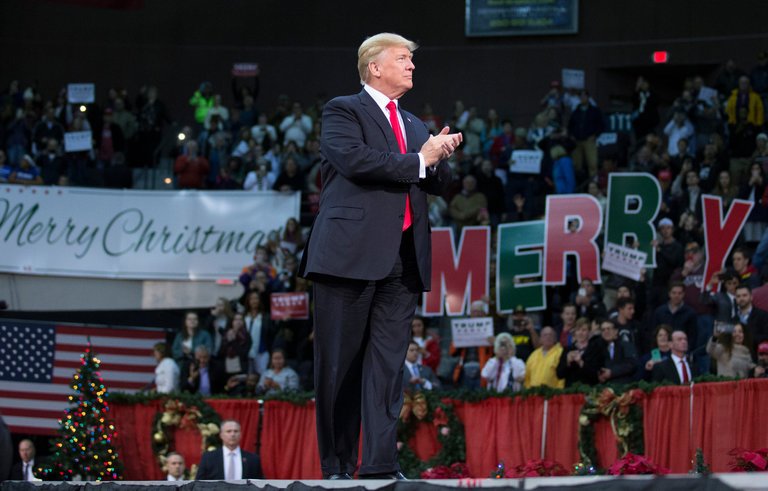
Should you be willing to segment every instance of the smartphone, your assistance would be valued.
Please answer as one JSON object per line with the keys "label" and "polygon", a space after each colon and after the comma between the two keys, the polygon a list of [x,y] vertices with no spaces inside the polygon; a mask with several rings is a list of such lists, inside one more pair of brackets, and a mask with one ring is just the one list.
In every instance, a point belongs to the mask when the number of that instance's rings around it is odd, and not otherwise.
{"label": "smartphone", "polygon": [[655,362],[661,361],[662,359],[660,349],[656,348],[652,350],[651,355],[651,360]]}
{"label": "smartphone", "polygon": [[585,287],[584,289],[583,287],[578,289],[578,296],[586,296],[587,293]]}
{"label": "smartphone", "polygon": [[714,321],[714,333],[733,333],[735,325],[731,323],[720,321]]}

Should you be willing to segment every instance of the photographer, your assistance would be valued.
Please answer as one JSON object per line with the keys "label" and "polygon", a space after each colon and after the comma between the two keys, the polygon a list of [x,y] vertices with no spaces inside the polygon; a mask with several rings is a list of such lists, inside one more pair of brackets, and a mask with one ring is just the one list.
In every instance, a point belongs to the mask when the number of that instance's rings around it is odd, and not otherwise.
{"label": "photographer", "polygon": [[525,309],[521,306],[517,306],[513,313],[508,319],[508,331],[513,337],[516,347],[516,356],[522,360],[527,362],[527,359],[534,350],[539,347],[539,335],[535,329],[534,321],[527,315]]}
{"label": "photographer", "polygon": [[715,322],[715,335],[707,342],[706,351],[717,361],[717,375],[741,378],[746,378],[756,365],[753,361],[748,346],[752,344],[746,339],[748,336],[742,324],[729,324],[721,322]]}

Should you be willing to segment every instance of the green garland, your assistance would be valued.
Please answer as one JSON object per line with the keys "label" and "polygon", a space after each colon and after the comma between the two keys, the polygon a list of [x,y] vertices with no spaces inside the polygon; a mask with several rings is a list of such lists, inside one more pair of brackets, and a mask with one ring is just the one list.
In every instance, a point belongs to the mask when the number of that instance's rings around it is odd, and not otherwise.
{"label": "green garland", "polygon": [[620,456],[631,453],[640,455],[644,453],[643,432],[643,414],[639,403],[644,395],[643,390],[636,388],[628,388],[620,392],[615,391],[611,386],[595,389],[592,393],[585,395],[585,402],[579,417],[579,431],[578,448],[581,459],[580,464],[587,468],[596,466],[597,458],[594,440],[594,422],[603,417],[608,417],[617,440],[618,452]]}
{"label": "green garland", "polygon": [[[162,469],[165,469],[167,456],[171,449],[173,438],[171,431],[174,428],[196,428],[201,433],[203,451],[216,449],[221,443],[219,436],[220,428],[220,416],[197,394],[185,394],[179,397],[171,396],[163,398],[163,408],[155,415],[151,431],[151,442],[154,455]],[[197,472],[194,465],[191,471],[191,476]]]}
{"label": "green garland", "polygon": [[[594,386],[577,385],[563,389],[556,389],[544,386],[527,389],[517,392],[506,391],[500,393],[492,391],[460,389],[424,392],[428,410],[422,421],[413,416],[398,424],[399,458],[402,471],[409,477],[418,477],[424,470],[441,465],[449,466],[456,462],[464,462],[466,444],[463,426],[456,415],[451,401],[474,403],[493,398],[524,399],[537,396],[547,399],[566,394],[584,394],[587,398],[607,386]],[[433,422],[437,408],[441,409],[448,419],[448,434],[444,436],[438,427],[438,440],[442,446],[441,451],[426,462],[422,462],[408,445],[418,421]],[[152,393],[125,394],[112,392],[111,403],[130,404],[144,404],[161,399],[176,399],[188,406],[193,405],[202,410],[213,410],[197,394],[179,393],[165,395]],[[633,429],[624,439],[630,453],[643,454],[643,417],[640,405],[632,404],[625,418]],[[580,425],[579,436],[579,451],[585,461],[595,462],[594,426],[590,425]],[[304,406],[315,397],[311,392],[286,391],[257,398],[266,401],[272,400],[288,402]],[[633,389],[638,389],[647,394],[659,387],[675,384],[639,381],[616,389],[618,396]],[[735,378],[706,375],[694,379],[695,383],[735,381]],[[254,397],[218,395],[206,399],[256,399]]]}

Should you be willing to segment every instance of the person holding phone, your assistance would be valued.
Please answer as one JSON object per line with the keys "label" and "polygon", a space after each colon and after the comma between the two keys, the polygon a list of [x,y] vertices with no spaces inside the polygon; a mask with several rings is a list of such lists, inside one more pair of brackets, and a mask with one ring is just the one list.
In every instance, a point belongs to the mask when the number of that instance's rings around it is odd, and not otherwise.
{"label": "person holding phone", "polygon": [[754,362],[749,348],[751,341],[748,334],[741,323],[732,324],[721,322],[716,322],[714,336],[708,340],[706,350],[717,362],[717,375],[731,377],[746,378],[756,366]]}
{"label": "person holding phone", "polygon": [[654,366],[671,356],[671,344],[672,328],[666,324],[661,324],[656,327],[654,334],[653,349],[639,358],[639,366],[643,368],[637,371],[638,379],[651,381]]}

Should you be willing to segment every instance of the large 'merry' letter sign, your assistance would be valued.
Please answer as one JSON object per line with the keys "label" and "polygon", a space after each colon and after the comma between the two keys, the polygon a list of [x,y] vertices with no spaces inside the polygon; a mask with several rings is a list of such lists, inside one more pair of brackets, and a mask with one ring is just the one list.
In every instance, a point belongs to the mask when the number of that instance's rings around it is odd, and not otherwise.
{"label": "large 'merry' letter sign", "polygon": [[[545,220],[500,224],[497,230],[496,291],[497,312],[510,313],[518,304],[530,310],[542,310],[546,308],[545,286],[565,284],[568,258],[572,258],[578,280],[588,278],[600,283],[600,249],[597,242],[604,225],[604,242],[624,246],[632,246],[647,254],[646,268],[656,268],[656,260],[653,242],[656,237],[654,224],[661,206],[661,189],[655,177],[646,173],[614,173],[609,176],[607,203],[605,211],[593,196],[586,194],[558,195],[547,196]],[[433,230],[432,291],[424,293],[423,312],[425,316],[459,316],[468,313],[470,302],[489,296],[490,227],[464,227],[457,249],[452,229],[439,227]],[[753,207],[750,201],[734,200],[726,216],[722,217],[722,201],[718,196],[702,195],[706,257],[704,285],[722,268]]]}

